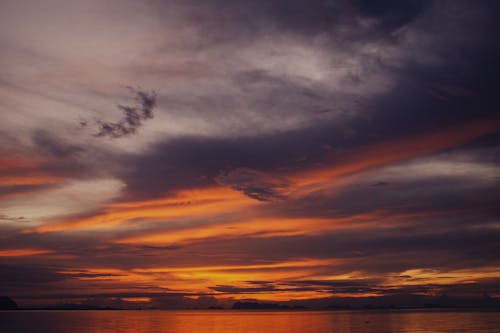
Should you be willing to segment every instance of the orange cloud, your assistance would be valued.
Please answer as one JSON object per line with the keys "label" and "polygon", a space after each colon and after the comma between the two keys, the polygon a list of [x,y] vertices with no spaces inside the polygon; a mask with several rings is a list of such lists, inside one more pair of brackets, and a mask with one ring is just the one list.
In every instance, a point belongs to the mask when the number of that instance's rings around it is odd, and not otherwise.
{"label": "orange cloud", "polygon": [[466,269],[443,271],[436,269],[425,269],[415,268],[407,270],[395,276],[391,276],[385,281],[384,285],[389,286],[421,285],[423,284],[442,285],[469,283],[476,283],[482,279],[500,278],[500,267],[479,267],[475,269]]}
{"label": "orange cloud", "polygon": [[200,266],[186,267],[169,267],[133,269],[134,272],[148,272],[155,273],[178,272],[186,272],[231,271],[246,271],[250,270],[290,268],[317,267],[317,266],[335,264],[342,261],[338,259],[302,259],[298,260],[295,260],[279,262],[263,263],[259,264],[237,265]]}
{"label": "orange cloud", "polygon": [[31,185],[40,185],[51,184],[59,182],[61,178],[56,176],[50,175],[26,175],[24,176],[0,176],[0,186],[8,186]]}
{"label": "orange cloud", "polygon": [[265,218],[252,219],[229,223],[214,224],[184,229],[177,229],[130,237],[115,241],[119,243],[132,244],[147,244],[151,245],[170,244],[184,244],[205,239],[214,238],[222,239],[227,238],[250,237],[257,237],[292,236],[296,235],[313,234],[327,230],[341,227],[349,222],[356,221],[356,217],[351,217],[335,219],[315,218]]}
{"label": "orange cloud", "polygon": [[17,155],[10,155],[7,153],[2,153],[3,157],[0,157],[0,171],[10,170],[29,169],[33,169],[38,167],[46,161],[43,159],[34,157],[28,158]]}
{"label": "orange cloud", "polygon": [[386,226],[410,219],[456,213],[455,211],[447,212],[435,212],[401,213],[395,214],[380,210],[367,213],[341,217],[323,218],[316,218],[260,217],[232,222],[206,225],[181,229],[175,229],[124,238],[114,242],[125,244],[160,245],[185,244],[212,238],[223,239],[247,237],[261,238],[282,236],[316,235],[343,229],[366,227]]}
{"label": "orange cloud", "polygon": [[[60,182],[62,178],[56,175],[52,175],[45,172],[41,172],[40,168],[44,165],[53,161],[49,158],[43,158],[34,156],[29,158],[17,155],[5,153],[3,157],[0,157],[0,187],[5,186],[27,186],[48,185]],[[17,192],[1,195],[0,198],[3,199],[33,191],[34,190]]]}
{"label": "orange cloud", "polygon": [[4,250],[0,250],[0,257],[15,257],[34,256],[46,254],[53,253],[53,251],[40,249],[8,249]]}
{"label": "orange cloud", "polygon": [[[298,198],[320,188],[327,186],[339,189],[348,184],[361,172],[411,158],[428,154],[464,143],[488,133],[500,131],[500,119],[489,119],[473,123],[456,126],[429,134],[410,137],[393,142],[387,142],[364,147],[345,153],[342,161],[334,164],[284,175],[292,185],[287,191],[291,196]],[[154,221],[204,216],[208,218],[233,213],[239,213],[243,219],[251,220],[243,211],[265,204],[250,198],[239,192],[223,186],[215,186],[210,188],[178,191],[175,195],[153,200],[137,201],[111,204],[105,207],[102,212],[87,218],[64,219],[43,225],[24,232],[53,232],[85,228],[103,228],[117,226],[132,220]],[[167,235],[140,236],[145,242],[180,241],[212,237],[219,235],[223,237],[236,235],[259,234],[270,236],[274,234],[291,235],[303,233],[303,225],[327,225],[334,222],[317,219],[306,219],[308,221],[288,220],[284,223],[272,218],[262,216],[259,220],[255,219],[246,223],[200,227],[173,231]]]}
{"label": "orange cloud", "polygon": [[146,302],[146,303],[151,301],[151,298],[149,297],[126,297],[121,299],[128,302],[139,302],[143,303]]}
{"label": "orange cloud", "polygon": [[298,186],[305,186],[325,182],[331,179],[355,174],[364,171],[398,162],[407,159],[425,155],[463,144],[484,135],[500,131],[500,118],[494,118],[456,126],[441,130],[428,134],[423,134],[411,137],[404,138],[397,141],[385,142],[356,149],[345,153],[341,162],[289,175],[289,177]]}
{"label": "orange cloud", "polygon": [[224,187],[213,187],[211,188],[180,191],[173,196],[159,199],[112,204],[105,208],[104,212],[88,218],[64,220],[49,224],[43,225],[34,229],[27,230],[24,232],[37,232],[37,233],[61,231],[84,228],[112,227],[134,219],[150,220],[165,220],[179,218],[201,216],[207,216],[234,211],[260,204],[240,193]]}
{"label": "orange cloud", "polygon": [[129,291],[142,286],[148,286],[149,290],[167,290],[183,293],[192,293],[222,295],[226,297],[231,296],[242,299],[246,297],[261,298],[270,300],[301,299],[324,296],[324,292],[311,290],[295,291],[285,287],[280,290],[271,290],[260,293],[235,293],[220,291],[215,291],[212,287],[224,285],[229,285],[240,288],[256,287],[247,281],[254,281],[271,279],[273,281],[292,281],[296,279],[310,278],[321,275],[325,269],[330,269],[343,262],[338,259],[319,259],[304,258],[285,261],[262,263],[251,263],[243,265],[195,266],[139,268],[125,269],[103,268],[90,268],[57,272],[74,278],[75,280],[83,282],[91,282],[93,286],[105,291],[107,287],[113,286],[113,290],[120,290]]}

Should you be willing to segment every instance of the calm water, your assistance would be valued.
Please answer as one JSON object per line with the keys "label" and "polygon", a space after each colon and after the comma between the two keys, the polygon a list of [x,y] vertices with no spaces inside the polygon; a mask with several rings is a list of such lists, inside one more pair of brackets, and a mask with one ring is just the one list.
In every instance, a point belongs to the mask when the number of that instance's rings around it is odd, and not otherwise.
{"label": "calm water", "polygon": [[0,312],[0,333],[15,332],[57,333],[61,332],[82,333],[124,332],[128,333],[157,332],[180,333],[195,332],[214,332],[221,333],[232,332],[285,333],[327,332],[336,333],[366,333],[405,332],[420,333],[465,332],[469,333],[482,332],[500,332],[500,312],[458,311],[349,311],[327,312],[318,311],[290,312],[215,311],[10,311]]}

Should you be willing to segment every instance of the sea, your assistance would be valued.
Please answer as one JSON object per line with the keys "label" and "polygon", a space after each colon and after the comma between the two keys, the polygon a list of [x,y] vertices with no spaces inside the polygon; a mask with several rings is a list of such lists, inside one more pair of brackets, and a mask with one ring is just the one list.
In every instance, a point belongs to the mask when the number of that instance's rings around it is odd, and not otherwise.
{"label": "sea", "polygon": [[62,332],[79,333],[102,333],[113,332],[136,333],[155,332],[178,333],[226,333],[245,332],[268,333],[427,333],[463,332],[468,333],[500,333],[500,311],[458,310],[423,310],[401,310],[305,311],[251,311],[229,310],[189,310],[183,311],[161,310],[48,310],[0,311],[0,333],[58,333]]}

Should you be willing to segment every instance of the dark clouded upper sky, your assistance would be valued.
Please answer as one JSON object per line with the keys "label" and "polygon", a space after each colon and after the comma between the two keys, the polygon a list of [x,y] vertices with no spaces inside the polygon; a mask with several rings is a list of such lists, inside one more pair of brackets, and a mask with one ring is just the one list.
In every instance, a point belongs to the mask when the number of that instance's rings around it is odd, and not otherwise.
{"label": "dark clouded upper sky", "polygon": [[263,1],[187,0],[110,1],[0,0],[0,294],[10,296],[23,306],[70,303],[128,306],[185,307],[227,304],[239,299],[276,301],[327,302],[343,298],[442,296],[466,298],[500,297],[500,59],[500,6],[498,1],[284,0]]}

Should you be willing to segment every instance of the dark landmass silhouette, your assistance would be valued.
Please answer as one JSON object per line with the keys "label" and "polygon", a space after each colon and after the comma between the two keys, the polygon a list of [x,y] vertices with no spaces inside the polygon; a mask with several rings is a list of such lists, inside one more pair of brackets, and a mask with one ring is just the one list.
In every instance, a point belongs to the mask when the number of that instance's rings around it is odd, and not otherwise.
{"label": "dark landmass silhouette", "polygon": [[249,299],[222,303],[215,299],[211,302],[195,303],[185,303],[183,298],[175,299],[165,303],[156,303],[151,302],[143,304],[120,302],[110,303],[107,297],[83,303],[72,302],[47,305],[43,305],[19,306],[9,297],[0,297],[0,310],[9,310],[13,309],[26,310],[153,310],[157,309],[184,310],[266,310],[274,311],[313,310],[385,310],[426,309],[483,309],[500,310],[500,298],[490,296],[486,293],[481,297],[431,296],[407,294],[406,295],[376,296],[355,298],[349,297],[333,297],[318,299],[282,301],[264,301]]}
{"label": "dark landmass silhouette", "polygon": [[10,298],[6,296],[0,296],[0,310],[13,310],[18,309],[18,306],[15,301],[14,301]]}

